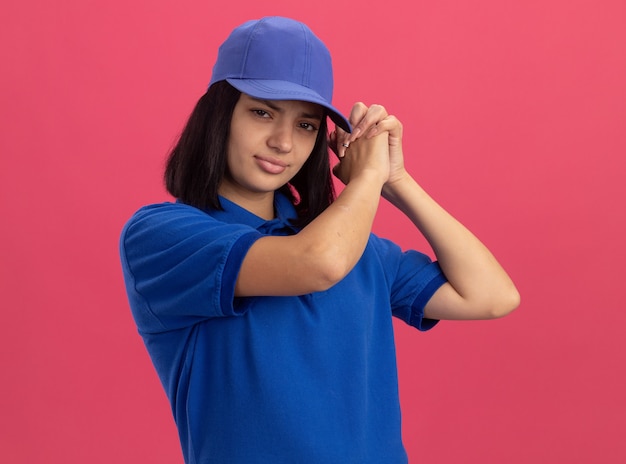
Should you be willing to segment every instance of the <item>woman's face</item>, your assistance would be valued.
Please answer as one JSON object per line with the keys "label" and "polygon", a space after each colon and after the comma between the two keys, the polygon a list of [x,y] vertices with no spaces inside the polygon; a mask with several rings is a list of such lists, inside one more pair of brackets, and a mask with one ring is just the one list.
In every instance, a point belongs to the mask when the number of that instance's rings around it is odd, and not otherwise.
{"label": "woman's face", "polygon": [[270,194],[285,184],[301,169],[313,150],[324,113],[322,107],[312,103],[297,101],[258,100],[242,93],[233,111],[229,137],[227,159],[227,174],[220,185],[219,193],[232,201]]}

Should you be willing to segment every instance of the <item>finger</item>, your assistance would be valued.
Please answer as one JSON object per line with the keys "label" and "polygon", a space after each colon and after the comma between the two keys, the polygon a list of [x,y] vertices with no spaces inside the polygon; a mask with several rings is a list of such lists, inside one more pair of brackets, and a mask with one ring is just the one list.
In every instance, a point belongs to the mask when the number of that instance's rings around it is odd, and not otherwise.
{"label": "finger", "polygon": [[394,115],[390,115],[385,118],[369,128],[368,132],[366,134],[366,138],[371,138],[383,132],[389,132],[389,137],[402,138],[402,125],[398,119]]}
{"label": "finger", "polygon": [[367,112],[369,108],[362,102],[356,102],[353,106],[349,118],[350,124],[354,127],[360,122]]}
{"label": "finger", "polygon": [[339,127],[336,127],[335,137],[335,145],[336,149],[335,152],[339,158],[343,158],[345,155],[346,148],[350,147],[349,146],[349,142],[350,134]]}
{"label": "finger", "polygon": [[[388,116],[386,109],[380,105],[374,104],[369,107],[366,112],[362,114],[358,122],[354,122],[354,129],[350,138],[351,142],[355,140],[360,136],[367,133],[375,124],[381,121]],[[364,105],[360,109],[362,112]]]}
{"label": "finger", "polygon": [[[351,133],[349,133],[338,127],[337,128],[337,136],[336,145],[337,149],[336,153],[339,158],[343,158],[346,154],[346,150],[349,146],[352,139]],[[363,103],[358,102],[353,105],[349,119],[351,126],[355,126],[355,121],[359,121],[362,117],[367,111],[367,107]]]}
{"label": "finger", "polygon": [[348,142],[351,142],[357,139],[363,130],[361,123],[369,108],[362,102],[358,102],[353,105],[349,118],[350,123],[352,127],[352,131],[349,135]]}

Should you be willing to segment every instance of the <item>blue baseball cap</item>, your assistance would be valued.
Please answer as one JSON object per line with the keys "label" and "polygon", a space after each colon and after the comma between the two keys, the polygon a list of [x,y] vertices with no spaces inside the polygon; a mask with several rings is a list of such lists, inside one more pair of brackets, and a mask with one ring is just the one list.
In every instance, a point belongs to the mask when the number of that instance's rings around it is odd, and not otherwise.
{"label": "blue baseball cap", "polygon": [[349,121],[331,104],[333,89],[333,76],[330,52],[321,40],[303,23],[285,17],[266,17],[261,19],[249,21],[234,29],[219,49],[209,86],[219,81],[225,80],[238,90],[255,98],[270,100],[299,100],[318,104],[326,108],[329,117],[336,125],[349,132],[351,128]]}

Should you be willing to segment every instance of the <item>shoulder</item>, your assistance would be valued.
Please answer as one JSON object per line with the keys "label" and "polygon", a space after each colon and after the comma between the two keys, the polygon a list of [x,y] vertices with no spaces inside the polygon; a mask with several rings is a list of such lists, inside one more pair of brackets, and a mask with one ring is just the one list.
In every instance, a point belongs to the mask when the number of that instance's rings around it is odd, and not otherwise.
{"label": "shoulder", "polygon": [[378,257],[383,263],[388,263],[390,259],[396,258],[397,260],[402,254],[402,249],[392,241],[388,239],[380,237],[371,232],[366,249],[366,253],[371,253]]}
{"label": "shoulder", "polygon": [[124,227],[125,232],[129,229],[155,226],[164,227],[175,224],[182,220],[185,221],[210,221],[211,217],[205,212],[194,207],[181,203],[164,202],[162,203],[154,204],[143,206],[133,214]]}
{"label": "shoulder", "polygon": [[431,267],[434,271],[439,269],[432,260],[430,256],[423,252],[412,249],[403,250],[401,246],[390,240],[371,234],[368,244],[367,249],[375,258],[385,271],[394,275],[398,278],[402,276],[414,276],[417,274],[421,275]]}
{"label": "shoulder", "polygon": [[145,236],[157,233],[162,236],[164,235],[193,234],[197,232],[210,233],[214,231],[227,229],[251,229],[243,224],[228,224],[214,217],[207,211],[179,202],[165,202],[145,206],[136,211],[127,222],[122,231],[122,238],[140,234]]}
{"label": "shoulder", "polygon": [[196,249],[204,247],[210,244],[231,243],[237,241],[241,236],[250,235],[258,236],[258,232],[252,228],[243,224],[224,222],[215,218],[208,212],[183,203],[166,202],[144,206],[132,215],[123,228],[120,239],[120,246],[126,252],[133,250],[140,254],[160,251],[169,249],[174,246],[178,249],[185,248]]}

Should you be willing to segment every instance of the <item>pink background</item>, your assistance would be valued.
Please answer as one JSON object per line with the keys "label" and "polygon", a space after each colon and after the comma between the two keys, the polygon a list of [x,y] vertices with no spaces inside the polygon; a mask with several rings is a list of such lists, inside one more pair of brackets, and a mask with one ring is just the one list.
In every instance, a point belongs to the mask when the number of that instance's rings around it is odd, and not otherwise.
{"label": "pink background", "polygon": [[[182,463],[171,411],[128,311],[117,254],[117,240],[124,221],[141,205],[168,199],[160,182],[165,155],[208,81],[218,45],[236,24],[271,13],[290,16],[307,22],[333,51],[336,74],[335,105],[347,112],[354,100],[383,104],[404,122],[407,164],[424,187],[491,247],[519,286],[523,303],[513,315],[497,321],[444,323],[425,335],[396,323],[405,441],[412,463],[626,463],[625,261],[626,49],[626,3],[622,0],[459,0],[387,2],[252,2],[75,0],[6,2],[0,8],[1,86],[0,253],[0,291],[3,319],[0,329],[0,461],[8,463]],[[403,218],[384,202],[374,230],[405,245],[428,249]]]}

